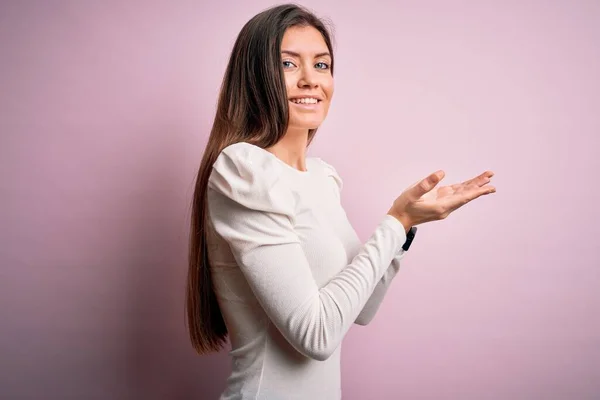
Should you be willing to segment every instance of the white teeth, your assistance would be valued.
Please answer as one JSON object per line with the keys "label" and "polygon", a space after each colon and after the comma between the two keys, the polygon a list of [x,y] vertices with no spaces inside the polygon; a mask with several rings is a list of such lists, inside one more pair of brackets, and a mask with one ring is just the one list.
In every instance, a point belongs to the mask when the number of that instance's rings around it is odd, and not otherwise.
{"label": "white teeth", "polygon": [[299,98],[297,99],[292,99],[291,101],[295,103],[310,104],[314,104],[318,103],[318,100],[314,98]]}

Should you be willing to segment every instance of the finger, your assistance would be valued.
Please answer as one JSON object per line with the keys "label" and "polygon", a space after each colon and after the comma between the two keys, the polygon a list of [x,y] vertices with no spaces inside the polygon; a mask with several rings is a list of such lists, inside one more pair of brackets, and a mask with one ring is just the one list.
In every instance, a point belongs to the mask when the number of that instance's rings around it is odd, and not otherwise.
{"label": "finger", "polygon": [[493,173],[490,173],[487,171],[475,177],[464,182],[462,183],[465,185],[475,185],[480,186],[486,183],[488,183],[493,175]]}
{"label": "finger", "polygon": [[495,193],[496,189],[492,186],[486,186],[486,187],[469,190],[464,192],[460,195],[453,196],[447,199],[446,208],[453,211],[461,207],[471,201],[483,195]]}
{"label": "finger", "polygon": [[477,186],[481,186],[484,184],[489,182],[492,176],[493,177],[494,176],[494,172],[488,170],[479,175],[478,176],[463,182],[464,185],[477,184]]}
{"label": "finger", "polygon": [[482,187],[486,185],[492,181],[488,178],[484,177],[478,177],[465,182],[456,184],[450,185],[455,192],[463,191],[466,189],[468,190],[469,188],[474,186],[478,187]]}
{"label": "finger", "polygon": [[491,194],[496,192],[496,188],[493,186],[484,186],[486,187],[481,187],[473,190],[466,194],[467,202],[475,199],[483,195]]}
{"label": "finger", "polygon": [[424,179],[419,182],[413,187],[409,191],[409,196],[413,201],[418,199],[426,193],[430,191],[444,178],[445,174],[443,170],[438,170]]}

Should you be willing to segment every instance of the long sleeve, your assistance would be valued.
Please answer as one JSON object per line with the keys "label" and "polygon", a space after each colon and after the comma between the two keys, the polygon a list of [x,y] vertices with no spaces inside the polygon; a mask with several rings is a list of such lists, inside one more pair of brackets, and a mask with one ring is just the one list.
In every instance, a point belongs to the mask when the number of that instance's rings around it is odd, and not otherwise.
{"label": "long sleeve", "polygon": [[376,314],[383,300],[392,281],[398,273],[402,259],[406,253],[405,251],[401,249],[399,254],[394,257],[390,265],[381,279],[365,305],[359,314],[355,321],[356,324],[365,326],[370,323]]}
{"label": "long sleeve", "polygon": [[290,190],[281,179],[281,165],[265,159],[258,163],[225,149],[219,156],[213,167],[208,186],[207,196],[209,216],[216,231],[229,245],[236,261],[258,301],[271,321],[294,348],[304,355],[319,360],[325,360],[335,351],[365,305],[406,239],[404,228],[398,220],[388,214],[383,218],[371,236],[350,263],[321,288],[317,287],[294,227],[294,198]]}
{"label": "long sleeve", "polygon": [[[401,261],[406,252],[402,249],[400,249],[399,253],[395,255],[383,276],[377,284],[373,292],[354,322],[358,325],[367,325],[372,321],[378,310],[384,298],[391,283],[398,272],[401,264]],[[327,175],[331,177],[335,183],[337,189],[336,193],[341,204],[341,194],[343,187],[343,181],[335,168],[330,164],[321,159],[320,160],[324,167]]]}

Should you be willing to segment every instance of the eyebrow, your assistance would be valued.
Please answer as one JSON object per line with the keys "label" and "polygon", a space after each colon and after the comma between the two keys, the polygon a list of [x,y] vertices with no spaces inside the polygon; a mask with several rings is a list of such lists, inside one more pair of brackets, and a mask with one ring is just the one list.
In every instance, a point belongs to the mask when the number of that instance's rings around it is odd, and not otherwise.
{"label": "eyebrow", "polygon": [[[280,52],[284,53],[300,58],[300,54],[296,52],[288,50],[283,50]],[[327,56],[331,58],[331,54],[328,52],[323,52],[321,53],[315,54],[314,58],[318,58],[320,57]]]}

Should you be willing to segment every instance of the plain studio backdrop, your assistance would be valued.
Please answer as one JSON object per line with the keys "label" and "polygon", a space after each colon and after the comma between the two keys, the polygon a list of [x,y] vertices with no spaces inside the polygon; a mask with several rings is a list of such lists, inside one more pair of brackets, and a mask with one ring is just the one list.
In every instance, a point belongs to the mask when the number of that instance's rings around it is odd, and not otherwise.
{"label": "plain studio backdrop", "polygon": [[[497,193],[480,199],[453,213],[447,220],[422,225],[401,270],[372,324],[353,327],[343,342],[343,399],[600,399],[600,284],[598,160],[600,119],[600,1],[311,1],[301,3],[335,23],[336,89],[329,115],[308,152],[335,165],[345,182],[341,201],[360,237],[366,241],[395,198],[413,182],[440,168],[447,172],[442,184],[459,182],[490,168]],[[214,114],[219,87],[234,40],[245,22],[274,3],[267,1],[14,1],[3,1],[0,7],[0,322],[0,399],[216,399],[229,373],[228,349],[208,356],[196,356],[188,341],[184,318],[187,236],[193,183]]]}

